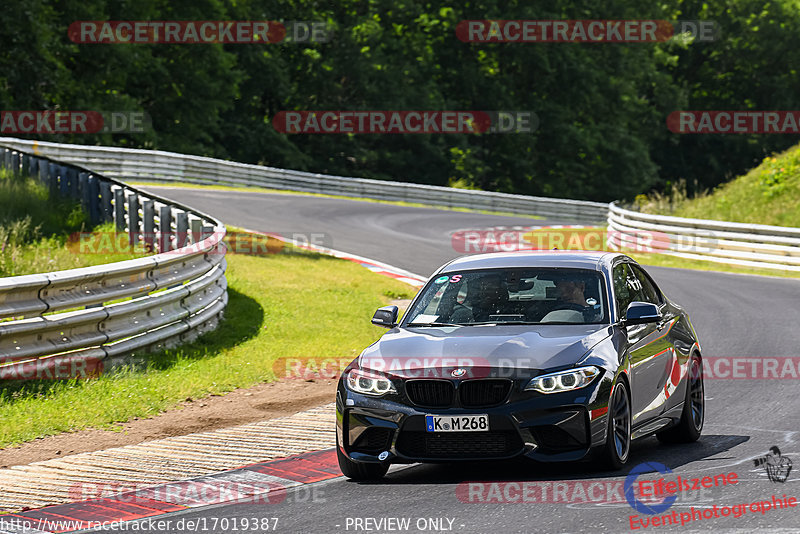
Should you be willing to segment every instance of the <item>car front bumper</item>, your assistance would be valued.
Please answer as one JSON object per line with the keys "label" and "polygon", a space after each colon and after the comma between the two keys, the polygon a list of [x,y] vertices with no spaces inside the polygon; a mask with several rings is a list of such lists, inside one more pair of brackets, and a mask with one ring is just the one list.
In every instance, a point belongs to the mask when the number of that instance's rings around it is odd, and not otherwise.
{"label": "car front bumper", "polygon": [[[528,379],[515,381],[508,399],[502,404],[490,407],[468,408],[453,406],[446,408],[428,408],[416,406],[401,394],[375,398],[350,391],[340,380],[336,400],[337,422],[337,440],[341,452],[354,461],[401,463],[460,461],[467,460],[496,460],[524,456],[539,461],[573,461],[583,459],[591,448],[604,442],[607,428],[607,410],[613,375],[607,372],[587,387],[578,390],[545,395],[523,390]],[[464,415],[487,414],[489,418],[489,430],[485,432],[427,432],[425,418],[427,414],[442,415]]]}

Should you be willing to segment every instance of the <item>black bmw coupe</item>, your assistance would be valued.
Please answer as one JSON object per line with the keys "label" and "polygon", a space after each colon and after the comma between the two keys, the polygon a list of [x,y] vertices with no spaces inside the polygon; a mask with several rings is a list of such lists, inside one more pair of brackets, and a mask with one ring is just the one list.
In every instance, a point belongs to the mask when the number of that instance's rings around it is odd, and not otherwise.
{"label": "black bmw coupe", "polygon": [[663,442],[690,442],[699,439],[704,419],[704,392],[700,346],[687,312],[666,297],[643,268],[627,256],[614,253],[550,252],[484,254],[459,258],[438,269],[414,299],[400,322],[397,306],[379,308],[371,321],[390,330],[355,359],[342,374],[336,396],[338,461],[344,475],[355,480],[380,479],[392,463],[438,462],[526,457],[540,461],[576,461],[592,454],[616,470],[628,461],[631,440],[654,434]]}

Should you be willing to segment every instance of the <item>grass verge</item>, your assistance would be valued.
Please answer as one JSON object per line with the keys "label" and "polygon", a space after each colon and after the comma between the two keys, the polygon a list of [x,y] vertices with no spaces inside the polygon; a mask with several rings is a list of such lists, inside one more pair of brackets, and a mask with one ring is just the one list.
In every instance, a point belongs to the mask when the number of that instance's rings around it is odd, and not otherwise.
{"label": "grass verge", "polygon": [[89,428],[115,428],[114,423],[127,421],[135,417],[149,417],[175,406],[187,399],[214,395],[276,379],[273,364],[280,358],[352,358],[381,335],[384,330],[370,324],[369,319],[376,308],[393,298],[410,298],[415,290],[396,280],[378,275],[354,263],[288,247],[280,253],[258,256],[228,254],[229,302],[224,320],[218,329],[189,345],[147,357],[150,365],[142,370],[128,369],[89,380],[13,382],[0,384],[0,447],[7,447],[47,435]]}
{"label": "grass verge", "polygon": [[765,158],[762,163],[744,175],[721,185],[711,192],[698,195],[694,198],[687,198],[685,191],[685,183],[679,183],[666,195],[654,194],[637,198],[638,203],[643,211],[684,217],[781,226],[800,227],[800,143],[783,153]]}
{"label": "grass verge", "polygon": [[[87,215],[74,200],[60,197],[51,198],[47,189],[40,183],[28,177],[14,176],[0,170],[0,277],[5,277],[62,270],[97,265],[130,259],[148,254],[143,250],[126,247],[110,247],[100,252],[90,247],[81,247],[81,237],[88,237],[89,225]],[[91,228],[91,232],[96,236],[110,236],[115,234],[114,225],[109,223]]]}

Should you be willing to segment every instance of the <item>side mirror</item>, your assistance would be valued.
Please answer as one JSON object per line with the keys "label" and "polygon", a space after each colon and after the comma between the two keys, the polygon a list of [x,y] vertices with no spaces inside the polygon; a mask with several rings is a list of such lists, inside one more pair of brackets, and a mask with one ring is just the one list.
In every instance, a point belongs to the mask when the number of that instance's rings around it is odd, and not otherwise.
{"label": "side mirror", "polygon": [[397,325],[398,310],[398,306],[387,306],[377,309],[371,321],[375,325],[387,328],[391,328]]}
{"label": "side mirror", "polygon": [[634,325],[658,322],[661,320],[661,315],[656,304],[635,301],[630,303],[626,311],[624,322],[625,325]]}

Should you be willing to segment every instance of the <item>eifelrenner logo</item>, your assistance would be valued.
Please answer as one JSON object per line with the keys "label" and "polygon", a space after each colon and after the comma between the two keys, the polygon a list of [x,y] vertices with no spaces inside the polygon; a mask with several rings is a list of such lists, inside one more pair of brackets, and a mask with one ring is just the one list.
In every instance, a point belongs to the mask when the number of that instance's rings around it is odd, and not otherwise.
{"label": "eifelrenner logo", "polygon": [[538,127],[538,117],[532,111],[376,111],[280,111],[274,117],[272,123],[277,132],[289,134],[470,134],[495,133],[530,133]]}
{"label": "eifelrenner logo", "polygon": [[667,126],[672,133],[689,134],[795,134],[800,133],[800,111],[674,111],[668,115],[666,120]]}
{"label": "eifelrenner logo", "polygon": [[5,134],[83,134],[106,133],[141,133],[150,127],[151,121],[149,116],[144,112],[136,111],[132,112],[122,111],[114,112],[92,111],[74,111],[32,110],[30,111],[0,111],[0,133]]}
{"label": "eifelrenner logo", "polygon": [[265,21],[75,21],[68,27],[68,37],[72,42],[84,44],[116,44],[120,43],[151,44],[157,43],[170,44],[223,43],[230,44],[279,43],[286,37],[287,29],[281,22]]}

